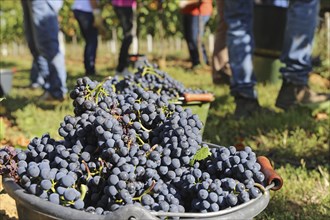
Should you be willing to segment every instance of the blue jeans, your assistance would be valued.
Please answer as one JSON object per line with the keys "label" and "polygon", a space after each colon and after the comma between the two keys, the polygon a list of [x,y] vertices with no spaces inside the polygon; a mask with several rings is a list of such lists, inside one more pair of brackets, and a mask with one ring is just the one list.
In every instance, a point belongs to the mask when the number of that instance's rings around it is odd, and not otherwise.
{"label": "blue jeans", "polygon": [[33,57],[32,68],[31,66],[30,74],[30,78],[31,84],[37,83],[41,86],[44,86],[45,82],[45,77],[46,79],[49,74],[49,70],[47,60],[39,54],[39,53],[34,42],[32,28],[31,30],[32,24],[32,18],[29,7],[27,1],[22,1],[23,14],[24,26],[24,31],[26,40],[30,51]]}
{"label": "blue jeans", "polygon": [[47,60],[43,57],[39,55],[35,58],[33,58],[32,66],[30,72],[30,80],[32,84],[36,83],[41,86],[44,86],[45,84],[45,77],[46,79],[49,75],[49,72]]}
{"label": "blue jeans", "polygon": [[59,44],[58,37],[59,27],[57,17],[58,11],[55,11],[53,7],[46,1],[29,0],[31,1],[22,1],[23,8],[26,7],[25,12],[28,14],[23,17],[29,16],[31,22],[29,22],[27,29],[30,29],[29,37],[27,37],[29,44],[30,48],[32,48],[32,54],[36,62],[38,62],[39,56],[43,57],[47,61],[49,73],[45,74],[43,77],[45,82],[43,88],[51,94],[56,98],[61,98],[67,93],[66,82],[66,78],[67,76],[65,66],[65,62],[64,55],[60,52],[59,48]]}
{"label": "blue jeans", "polygon": [[77,19],[82,35],[86,43],[84,51],[84,65],[86,74],[95,74],[95,66],[96,54],[98,43],[98,29],[93,26],[94,18],[92,13],[77,10],[73,10],[75,18]]}
{"label": "blue jeans", "polygon": [[[195,16],[187,14],[183,14],[182,16],[183,22],[183,27],[185,40],[186,40],[190,56],[191,61],[193,66],[200,64],[199,52],[198,43],[198,34],[200,34],[201,41],[204,34],[204,28],[210,17],[211,16],[201,16],[202,22],[201,26],[202,28],[203,29],[199,30],[199,16]],[[204,62],[207,64],[209,63],[205,48],[205,46],[202,42],[202,50]]]}
{"label": "blue jeans", "polygon": [[124,69],[128,67],[129,63],[129,48],[133,40],[133,36],[136,36],[135,15],[135,9],[134,9],[130,7],[116,7],[115,5],[114,9],[119,19],[121,26],[123,30],[123,35],[124,37],[121,45],[119,57],[118,61],[118,65],[116,69],[118,72],[122,72]]}
{"label": "blue jeans", "polygon": [[[233,75],[231,85],[231,95],[249,98],[257,98],[257,94],[254,88],[256,80],[253,70],[252,60],[253,56],[254,40],[252,31],[253,11],[253,0],[225,0],[225,19],[228,25],[227,38],[227,43],[230,63]],[[286,32],[284,38],[284,43],[281,56],[281,60],[286,66],[280,70],[284,80],[293,84],[304,85],[308,83],[308,74],[311,69],[311,58],[312,44],[317,21],[318,4],[319,0],[291,0],[287,14]]]}

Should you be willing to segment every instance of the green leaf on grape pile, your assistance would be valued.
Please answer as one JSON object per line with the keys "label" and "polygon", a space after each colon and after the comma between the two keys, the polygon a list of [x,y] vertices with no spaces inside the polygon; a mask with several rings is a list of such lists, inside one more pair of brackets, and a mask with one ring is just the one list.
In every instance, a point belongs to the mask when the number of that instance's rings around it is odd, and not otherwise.
{"label": "green leaf on grape pile", "polygon": [[195,162],[196,161],[200,161],[205,159],[211,155],[211,153],[209,147],[205,146],[201,148],[200,148],[196,153],[193,158],[190,162],[191,167]]}

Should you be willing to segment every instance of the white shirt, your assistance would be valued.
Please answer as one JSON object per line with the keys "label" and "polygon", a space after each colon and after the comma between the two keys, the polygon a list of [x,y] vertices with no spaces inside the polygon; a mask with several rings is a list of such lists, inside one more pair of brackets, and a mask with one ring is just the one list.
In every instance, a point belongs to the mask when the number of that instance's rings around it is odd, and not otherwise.
{"label": "white shirt", "polygon": [[91,12],[92,14],[93,10],[92,7],[90,3],[90,0],[75,0],[72,6],[73,11],[74,10],[77,10],[87,12]]}
{"label": "white shirt", "polygon": [[49,5],[53,8],[53,10],[57,13],[59,12],[63,5],[63,0],[59,0],[55,1],[48,0]]}

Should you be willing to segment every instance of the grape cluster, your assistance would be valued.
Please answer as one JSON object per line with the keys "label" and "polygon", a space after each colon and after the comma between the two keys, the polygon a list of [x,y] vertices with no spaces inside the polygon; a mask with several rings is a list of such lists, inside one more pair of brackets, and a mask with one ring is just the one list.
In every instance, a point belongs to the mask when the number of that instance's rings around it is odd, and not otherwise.
{"label": "grape cluster", "polygon": [[101,84],[86,77],[78,79],[75,88],[71,91],[70,96],[73,100],[74,110],[75,115],[79,115],[86,111],[94,111],[98,106],[104,109],[110,100],[105,100],[113,96],[113,93],[122,94],[143,93],[140,91],[150,91],[154,93],[153,95],[157,95],[161,97],[167,97],[168,100],[177,101],[186,93],[193,94],[201,94],[208,93],[206,90],[187,88],[181,83],[173,78],[167,73],[157,68],[145,60],[145,65],[139,67],[135,73],[126,76],[121,80],[119,80],[118,76],[106,78]]}
{"label": "grape cluster", "polygon": [[251,151],[251,147],[245,147],[245,149],[237,152],[235,147],[232,146],[228,148],[224,147],[210,149],[210,156],[203,160],[194,163],[182,177],[182,180],[187,180],[178,184],[179,189],[185,191],[189,196],[189,192],[196,192],[189,197],[190,205],[189,210],[193,212],[212,212],[222,210],[226,208],[235,206],[246,202],[257,197],[261,193],[258,187],[254,186],[263,183],[265,177],[260,171],[260,164],[257,163],[255,153]]}
{"label": "grape cluster", "polygon": [[208,93],[207,91],[199,89],[186,88],[182,83],[178,81],[173,78],[167,73],[157,68],[153,65],[145,61],[145,65],[140,66],[134,74],[130,75],[124,77],[124,79],[119,81],[116,79],[114,84],[117,93],[125,94],[135,90],[138,88],[142,88],[146,91],[152,91],[157,94],[161,96],[168,96],[172,100],[176,100],[180,97],[183,97],[183,94],[187,93],[192,94],[201,94]]}
{"label": "grape cluster", "polygon": [[114,85],[118,83],[118,77],[109,78],[100,83],[96,81],[92,81],[89,77],[78,78],[75,88],[70,92],[70,97],[73,101],[74,111],[75,115],[80,115],[86,111],[94,111],[98,107],[99,101],[103,101],[107,97],[112,97],[115,89]]}
{"label": "grape cluster", "polygon": [[[151,66],[146,66],[137,73],[140,77],[138,82],[132,75],[119,82],[118,78],[107,79],[102,82],[93,81],[87,77],[80,78],[70,96],[73,100],[74,116],[66,115],[58,130],[61,140],[55,140],[46,134],[39,138],[32,139],[26,151],[20,151],[14,156],[17,162],[18,183],[28,192],[53,203],[97,214],[107,214],[118,209],[127,204],[141,206],[148,210],[168,212],[209,212],[221,210],[241,204],[257,197],[261,193],[256,184],[263,184],[264,176],[260,171],[260,166],[257,162],[255,153],[248,146],[242,151],[236,151],[235,147],[212,148],[202,142],[201,130],[203,126],[197,115],[179,105],[172,104],[170,99],[182,92],[178,87],[182,88],[164,73],[156,69],[151,72]],[[6,155],[0,151],[0,164],[4,164]],[[158,89],[163,92],[153,92]],[[152,83],[154,88],[150,88]]]}
{"label": "grape cluster", "polygon": [[12,177],[13,179],[18,180],[19,178],[16,171],[17,169],[17,163],[16,156],[18,152],[13,147],[9,146],[6,146],[0,149],[0,175],[8,175]]}

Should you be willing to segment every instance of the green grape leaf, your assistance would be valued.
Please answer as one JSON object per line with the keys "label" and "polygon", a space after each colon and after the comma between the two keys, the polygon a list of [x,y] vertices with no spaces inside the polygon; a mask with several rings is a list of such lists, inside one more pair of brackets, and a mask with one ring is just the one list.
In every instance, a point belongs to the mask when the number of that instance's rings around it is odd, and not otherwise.
{"label": "green grape leaf", "polygon": [[196,161],[200,161],[205,159],[211,155],[211,153],[209,147],[205,146],[201,148],[200,148],[196,153],[193,158],[190,162],[191,167],[195,162]]}
{"label": "green grape leaf", "polygon": [[5,100],[4,96],[3,98],[0,98],[0,102],[4,100]]}

